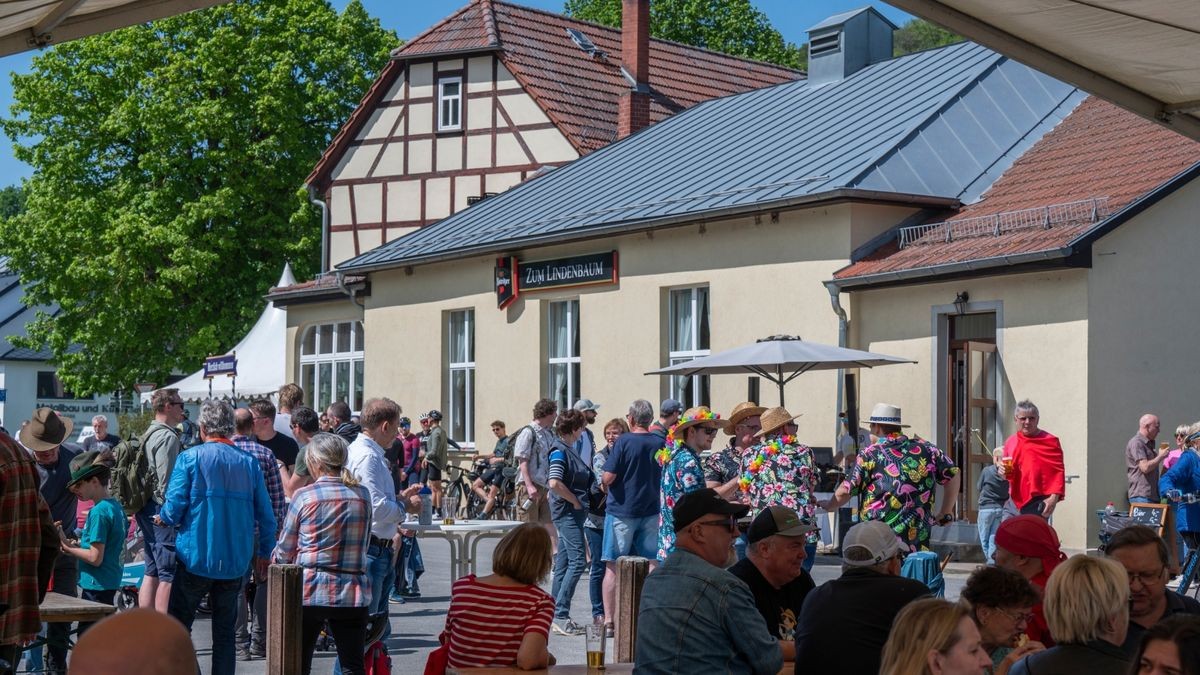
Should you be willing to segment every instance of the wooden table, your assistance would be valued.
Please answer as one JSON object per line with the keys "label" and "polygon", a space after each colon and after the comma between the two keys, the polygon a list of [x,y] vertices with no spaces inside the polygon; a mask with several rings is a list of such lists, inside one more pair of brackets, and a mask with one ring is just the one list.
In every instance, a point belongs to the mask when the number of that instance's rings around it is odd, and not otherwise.
{"label": "wooden table", "polygon": [[420,525],[415,522],[405,522],[400,525],[401,530],[413,530],[421,537],[432,536],[446,539],[450,545],[452,562],[452,581],[467,575],[476,573],[477,551],[479,542],[486,538],[499,538],[523,523],[519,521],[479,520],[456,520],[455,524],[447,525],[437,522],[430,525]]}
{"label": "wooden table", "polygon": [[115,612],[116,608],[110,604],[105,604],[73,597],[53,592],[48,592],[39,607],[42,622],[51,623],[95,622]]}
{"label": "wooden table", "polygon": [[585,665],[577,664],[567,665],[559,664],[546,669],[529,671],[515,668],[447,668],[446,675],[589,675],[612,674],[621,675],[633,672],[633,663],[622,663],[620,664],[606,664],[604,670],[590,669]]}

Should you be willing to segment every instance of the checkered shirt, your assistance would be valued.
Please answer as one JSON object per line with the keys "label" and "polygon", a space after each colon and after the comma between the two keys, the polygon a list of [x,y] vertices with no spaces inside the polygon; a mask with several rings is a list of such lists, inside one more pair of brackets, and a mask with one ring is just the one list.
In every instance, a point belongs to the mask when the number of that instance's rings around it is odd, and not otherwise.
{"label": "checkered shirt", "polygon": [[370,585],[366,571],[371,519],[371,506],[367,490],[361,486],[348,487],[336,477],[323,476],[314,483],[295,492],[282,527],[280,538],[273,555],[275,562],[297,564],[303,568],[303,606],[362,607],[369,603]]}
{"label": "checkered shirt", "polygon": [[0,645],[19,644],[31,638],[40,630],[38,565],[39,556],[57,553],[59,541],[48,508],[39,491],[39,478],[32,456],[18,446],[12,438],[0,431],[0,604],[8,604],[7,612],[0,614]]}
{"label": "checkered shirt", "polygon": [[277,462],[272,452],[252,438],[244,435],[234,435],[231,440],[240,449],[255,457],[259,464],[264,477],[268,495],[277,524],[283,522],[286,513],[287,505],[281,477]]}

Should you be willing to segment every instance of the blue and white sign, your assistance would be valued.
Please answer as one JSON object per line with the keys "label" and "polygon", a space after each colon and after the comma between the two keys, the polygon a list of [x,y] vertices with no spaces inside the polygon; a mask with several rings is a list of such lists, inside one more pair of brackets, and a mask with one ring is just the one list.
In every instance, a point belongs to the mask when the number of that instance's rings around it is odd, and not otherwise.
{"label": "blue and white sign", "polygon": [[0,388],[0,403],[2,403],[6,401],[6,389],[4,389]]}
{"label": "blue and white sign", "polygon": [[233,355],[224,355],[222,356],[209,357],[205,359],[204,368],[204,376],[207,380],[220,375],[236,377],[237,373],[237,358]]}

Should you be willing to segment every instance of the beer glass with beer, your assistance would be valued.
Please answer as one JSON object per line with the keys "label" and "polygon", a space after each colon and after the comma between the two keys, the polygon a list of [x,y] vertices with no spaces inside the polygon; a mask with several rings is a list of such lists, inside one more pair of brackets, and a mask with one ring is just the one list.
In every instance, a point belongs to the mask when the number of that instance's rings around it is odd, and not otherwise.
{"label": "beer glass with beer", "polygon": [[586,652],[588,669],[605,670],[605,650],[606,630],[604,624],[600,623],[594,623],[585,627]]}

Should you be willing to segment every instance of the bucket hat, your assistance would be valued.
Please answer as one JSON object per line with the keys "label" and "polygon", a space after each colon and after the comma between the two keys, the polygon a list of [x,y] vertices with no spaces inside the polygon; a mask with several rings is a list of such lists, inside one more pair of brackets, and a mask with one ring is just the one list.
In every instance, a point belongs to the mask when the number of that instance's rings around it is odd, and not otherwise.
{"label": "bucket hat", "polygon": [[36,410],[31,420],[22,427],[18,435],[20,442],[26,447],[35,451],[46,452],[62,444],[70,435],[73,429],[73,421],[69,418],[60,417],[52,408],[44,407]]}

